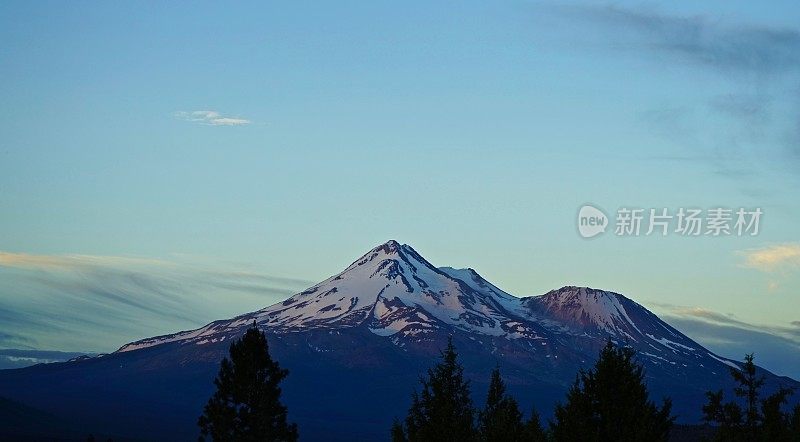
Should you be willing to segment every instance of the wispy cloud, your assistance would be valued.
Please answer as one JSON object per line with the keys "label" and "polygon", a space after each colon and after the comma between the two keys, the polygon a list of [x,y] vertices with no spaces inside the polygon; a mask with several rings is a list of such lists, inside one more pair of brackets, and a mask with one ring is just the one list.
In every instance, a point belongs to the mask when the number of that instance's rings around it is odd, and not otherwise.
{"label": "wispy cloud", "polygon": [[209,110],[197,110],[195,111],[178,111],[173,114],[174,117],[181,120],[214,126],[242,126],[252,124],[251,120],[237,117],[223,116],[220,112]]}
{"label": "wispy cloud", "polygon": [[73,255],[36,255],[21,253],[15,253],[0,251],[0,266],[6,267],[27,268],[54,269],[72,269],[93,267],[100,266],[118,266],[169,265],[168,261],[146,258],[115,256]]}
{"label": "wispy cloud", "polygon": [[207,262],[115,256],[63,255],[40,255],[0,252],[0,345],[30,348],[53,348],[88,351],[108,351],[134,339],[200,326],[213,320],[261,308],[281,300],[309,286],[311,282],[292,278],[274,277],[268,274]]}
{"label": "wispy cloud", "polygon": [[731,314],[727,314],[700,307],[681,306],[670,304],[656,303],[655,306],[663,313],[669,316],[691,318],[719,325],[731,326],[771,334],[795,341],[795,343],[800,347],[800,321],[794,321],[784,326],[769,326],[750,323],[740,319]]}
{"label": "wispy cloud", "polygon": [[796,173],[796,162],[800,160],[800,107],[797,103],[796,80],[800,70],[800,28],[771,26],[731,21],[728,17],[708,15],[681,15],[667,13],[657,7],[579,4],[543,6],[556,20],[569,21],[572,25],[564,29],[581,29],[576,36],[586,47],[595,49],[599,44],[619,55],[648,59],[665,66],[682,65],[713,73],[726,81],[732,89],[727,93],[708,97],[704,103],[655,103],[650,110],[642,109],[643,120],[657,135],[668,139],[681,149],[691,148],[694,161],[707,161],[720,175],[734,177],[740,187],[743,172],[753,177],[769,169],[778,169],[786,173]]}
{"label": "wispy cloud", "polygon": [[[688,316],[702,319],[717,323],[741,326],[750,326],[745,322],[735,319],[732,315],[728,315],[699,307],[690,307],[666,305],[670,313],[681,316]],[[666,306],[663,303],[662,306]]]}
{"label": "wispy cloud", "polygon": [[755,353],[757,364],[777,374],[789,376],[795,379],[800,379],[800,369],[796,362],[797,355],[800,351],[800,345],[797,340],[774,334],[766,330],[706,321],[691,317],[663,317],[673,326],[694,339],[717,354],[740,361],[746,353]]}
{"label": "wispy cloud", "polygon": [[769,117],[768,112],[768,108],[772,100],[770,96],[755,94],[738,94],[730,93],[712,97],[709,101],[709,107],[715,111],[733,117],[751,120],[754,122],[765,122]]}
{"label": "wispy cloud", "polygon": [[796,69],[800,67],[800,30],[789,28],[777,28],[725,22],[719,19],[700,15],[690,16],[680,16],[663,13],[656,9],[629,8],[613,5],[600,6],[594,5],[573,5],[569,6],[554,6],[553,10],[563,15],[599,25],[614,31],[619,40],[614,41],[619,48],[638,49],[675,57],[680,60],[720,69],[770,73]]}
{"label": "wispy cloud", "polygon": [[745,258],[743,266],[766,272],[773,272],[781,270],[791,270],[800,269],[800,243],[785,243],[765,247],[745,250],[737,252]]}
{"label": "wispy cloud", "polygon": [[85,353],[77,352],[44,351],[40,350],[14,349],[0,349],[0,369],[21,368],[40,363],[46,363],[66,361],[79,356],[85,355]]}
{"label": "wispy cloud", "polygon": [[796,379],[800,379],[800,368],[796,363],[796,356],[800,350],[800,321],[794,321],[784,326],[767,326],[749,323],[734,316],[699,307],[680,306],[654,303],[653,305],[662,319],[716,353],[729,358],[740,359],[744,354],[755,352],[758,364],[779,374],[791,376]]}

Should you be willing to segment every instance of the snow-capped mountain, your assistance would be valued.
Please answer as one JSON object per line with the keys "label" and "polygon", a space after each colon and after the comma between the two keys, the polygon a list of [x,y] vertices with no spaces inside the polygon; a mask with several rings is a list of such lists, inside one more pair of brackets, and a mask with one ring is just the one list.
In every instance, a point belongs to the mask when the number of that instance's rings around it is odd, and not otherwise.
{"label": "snow-capped mountain", "polygon": [[191,342],[202,344],[220,341],[236,335],[254,322],[276,333],[286,333],[315,329],[334,329],[366,325],[372,333],[382,336],[415,336],[450,327],[477,334],[511,337],[521,332],[519,320],[524,309],[520,300],[502,291],[486,281],[471,269],[436,268],[408,245],[402,245],[392,240],[373,249],[354,262],[343,271],[281,302],[252,313],[226,321],[217,321],[197,330],[142,340],[123,346],[119,351],[129,351],[174,341]]}
{"label": "snow-capped mountain", "polygon": [[118,352],[131,351],[172,342],[200,345],[214,344],[237,336],[253,323],[275,334],[297,333],[312,330],[332,330],[361,327],[378,336],[389,337],[397,345],[435,339],[438,333],[466,333],[474,337],[484,336],[509,340],[536,341],[538,345],[560,346],[573,339],[603,341],[610,339],[632,346],[655,364],[676,362],[678,357],[701,364],[710,358],[731,365],[735,364],[713,354],[664,322],[645,308],[620,294],[583,287],[564,287],[539,296],[520,298],[513,296],[487,281],[472,269],[436,268],[410,246],[391,240],[372,249],[339,273],[279,303],[229,320],[216,321],[196,330],[142,340],[124,345]]}
{"label": "snow-capped mountain", "polygon": [[[168,433],[175,439],[195,438],[194,420],[213,387],[211,381],[230,342],[254,323],[268,334],[271,352],[291,373],[282,389],[292,418],[299,422],[302,434],[312,440],[385,439],[392,418],[403,414],[420,374],[433,363],[448,336],[452,336],[475,392],[481,395],[491,369],[499,364],[512,392],[524,406],[534,405],[546,415],[563,395],[578,370],[590,366],[607,340],[633,347],[647,374],[648,385],[654,398],[670,395],[680,422],[697,422],[706,391],[730,387],[728,370],[738,364],[708,351],[640,305],[618,293],[582,287],[567,286],[539,296],[518,298],[490,283],[473,270],[434,266],[409,246],[391,240],[370,250],[336,275],[272,306],[230,319],[216,321],[198,329],[136,341],[122,346],[117,352],[97,358],[0,373],[0,394],[78,422],[88,421],[118,434],[157,439]],[[765,371],[770,386],[800,384]],[[142,420],[153,424],[147,429],[141,427]]]}

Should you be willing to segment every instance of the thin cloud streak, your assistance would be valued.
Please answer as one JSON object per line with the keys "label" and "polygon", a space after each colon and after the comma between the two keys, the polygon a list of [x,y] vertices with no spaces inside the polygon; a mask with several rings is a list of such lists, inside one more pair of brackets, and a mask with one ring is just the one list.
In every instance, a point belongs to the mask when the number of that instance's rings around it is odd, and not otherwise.
{"label": "thin cloud streak", "polygon": [[751,268],[765,272],[774,272],[780,270],[795,270],[800,269],[800,243],[785,243],[759,248],[740,251],[737,253],[745,258],[744,267]]}
{"label": "thin cloud streak", "polygon": [[111,256],[71,255],[34,255],[22,253],[16,253],[0,251],[0,267],[34,268],[53,269],[59,268],[64,269],[71,269],[84,268],[96,266],[145,265],[164,265],[168,264],[166,261],[151,259],[131,257]]}
{"label": "thin cloud streak", "polygon": [[110,351],[129,341],[155,335],[201,326],[214,320],[258,309],[280,301],[312,284],[308,281],[228,268],[217,265],[131,257],[71,255],[36,255],[0,252],[0,346],[51,348],[81,351]]}
{"label": "thin cloud streak", "polygon": [[25,367],[41,363],[62,362],[76,357],[85,355],[85,353],[79,352],[69,352],[49,351],[22,349],[0,349],[0,369],[19,368]]}
{"label": "thin cloud streak", "polygon": [[775,168],[789,174],[796,174],[796,164],[800,159],[800,111],[794,90],[800,67],[800,28],[767,26],[732,22],[722,17],[698,15],[678,15],[661,12],[658,8],[636,8],[613,5],[578,5],[548,4],[540,8],[558,20],[571,21],[569,29],[580,29],[584,47],[591,47],[599,42],[617,53],[645,57],[669,66],[682,64],[715,73],[733,85],[731,92],[708,98],[705,106],[694,104],[658,104],[654,110],[643,111],[643,118],[656,134],[683,148],[693,145],[700,158],[712,155],[710,163],[720,174],[741,181],[743,174],[753,177]]}
{"label": "thin cloud streak", "polygon": [[800,380],[800,366],[795,362],[800,351],[800,321],[794,321],[784,326],[765,326],[748,323],[732,316],[703,308],[654,303],[652,305],[660,310],[660,317],[674,327],[715,353],[738,361],[747,353],[755,353],[758,364],[779,375],[786,375]]}
{"label": "thin cloud streak", "polygon": [[251,124],[253,122],[247,119],[224,116],[219,112],[210,110],[198,110],[194,111],[178,111],[173,114],[175,118],[186,121],[191,122],[214,126],[242,126]]}
{"label": "thin cloud streak", "polygon": [[680,306],[671,304],[659,303],[652,303],[652,305],[658,308],[664,316],[674,318],[680,318],[704,321],[711,324],[729,326],[747,330],[770,334],[791,341],[800,347],[800,321],[794,321],[784,326],[768,326],[757,324],[753,324],[739,319],[730,314],[726,314],[700,307]]}
{"label": "thin cloud streak", "polygon": [[611,30],[622,37],[625,44],[621,46],[675,56],[684,61],[726,70],[738,70],[762,73],[774,73],[800,68],[800,30],[788,28],[783,29],[741,24],[727,24],[719,20],[701,16],[680,16],[664,14],[652,9],[633,9],[616,6],[574,5],[566,6],[560,5],[549,8],[558,14],[596,24]]}
{"label": "thin cloud streak", "polygon": [[789,376],[795,379],[800,379],[800,368],[797,364],[797,356],[800,352],[800,345],[797,341],[774,335],[769,332],[710,322],[689,317],[664,317],[672,326],[691,337],[716,354],[736,360],[742,360],[744,355],[750,353],[755,353],[757,364],[779,375]]}

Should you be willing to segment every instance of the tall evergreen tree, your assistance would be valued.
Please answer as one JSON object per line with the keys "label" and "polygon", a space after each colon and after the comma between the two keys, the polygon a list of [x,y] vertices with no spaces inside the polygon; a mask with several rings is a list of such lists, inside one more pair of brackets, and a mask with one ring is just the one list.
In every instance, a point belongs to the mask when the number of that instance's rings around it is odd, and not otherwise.
{"label": "tall evergreen tree", "polygon": [[788,413],[783,413],[781,407],[788,402],[788,397],[792,394],[793,390],[781,387],[774,393],[761,401],[761,428],[756,427],[755,434],[765,441],[787,441],[792,440],[796,441],[800,440],[800,433],[796,433],[794,438],[791,437],[791,415]]}
{"label": "tall evergreen tree", "polygon": [[407,439],[403,425],[399,420],[395,418],[390,432],[391,436],[391,440],[394,442],[405,442],[409,439]]}
{"label": "tall evergreen tree", "polygon": [[525,422],[523,436],[522,440],[529,442],[545,442],[548,438],[546,433],[541,424],[540,417],[537,411],[533,408],[531,415],[527,421]]}
{"label": "tall evergreen tree", "polygon": [[412,403],[403,426],[396,422],[392,429],[392,437],[394,441],[424,442],[431,441],[475,441],[474,411],[470,396],[469,382],[463,378],[463,368],[458,361],[452,338],[449,338],[446,350],[442,354],[442,361],[428,371],[427,378],[420,379],[422,390],[420,394],[413,392]]}
{"label": "tall evergreen tree", "polygon": [[734,390],[735,394],[739,397],[745,398],[746,404],[744,416],[745,418],[744,423],[746,431],[753,440],[756,436],[757,430],[762,417],[759,412],[758,408],[759,404],[759,391],[765,381],[765,376],[756,376],[756,367],[753,361],[755,356],[752,353],[745,356],[745,363],[742,370],[731,368],[730,371],[735,381],[739,384]]}
{"label": "tall evergreen tree", "polygon": [[743,437],[742,427],[743,423],[743,417],[741,407],[737,404],[733,402],[723,403],[723,392],[720,390],[716,392],[707,392],[708,403],[703,406],[702,410],[706,421],[717,425],[715,440],[738,440]]}
{"label": "tall evergreen tree", "polygon": [[557,404],[555,411],[555,421],[550,424],[556,441],[652,441],[667,440],[674,417],[670,417],[671,403],[669,399],[665,399],[663,405],[659,408],[650,400],[644,381],[643,367],[634,360],[634,352],[631,348],[616,347],[610,342],[600,351],[600,356],[593,369],[580,371],[568,393],[565,404]]}
{"label": "tall evergreen tree", "polygon": [[525,429],[522,419],[522,414],[515,399],[507,395],[505,385],[500,375],[499,369],[495,368],[492,372],[485,408],[479,414],[479,433],[482,441],[491,442],[513,442],[523,440]]}
{"label": "tall evergreen tree", "polygon": [[288,374],[288,370],[280,368],[279,364],[271,359],[265,334],[259,330],[254,322],[244,335],[230,345],[230,359],[224,358],[221,363],[219,372],[214,382],[217,389],[206,405],[198,421],[201,432],[200,440],[210,437],[214,441],[235,441],[239,442],[262,441],[296,441],[298,437],[296,424],[287,424],[287,409],[280,401],[281,390],[278,385]]}
{"label": "tall evergreen tree", "polygon": [[702,408],[705,420],[717,426],[715,441],[793,441],[800,440],[800,404],[796,407],[793,413],[784,413],[781,408],[786,403],[793,390],[781,387],[776,392],[762,400],[759,395],[764,382],[764,376],[758,376],[753,354],[747,354],[741,369],[731,368],[730,373],[738,385],[734,390],[735,395],[744,400],[744,407],[735,401],[724,402],[723,390],[706,392],[708,402]]}
{"label": "tall evergreen tree", "polygon": [[794,408],[789,419],[789,428],[790,434],[794,435],[797,440],[800,440],[800,404],[797,404]]}

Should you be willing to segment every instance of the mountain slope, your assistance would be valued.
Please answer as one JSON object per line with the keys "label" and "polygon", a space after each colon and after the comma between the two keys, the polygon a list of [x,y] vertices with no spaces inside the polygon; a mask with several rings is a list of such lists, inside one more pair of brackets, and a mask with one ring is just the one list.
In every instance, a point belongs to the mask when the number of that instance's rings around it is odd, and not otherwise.
{"label": "mountain slope", "polygon": [[[167,434],[182,440],[196,437],[194,422],[213,386],[211,381],[230,342],[254,322],[268,334],[272,354],[291,371],[283,389],[291,418],[299,422],[302,438],[313,440],[385,439],[392,418],[404,414],[419,374],[434,362],[447,337],[452,335],[479,403],[491,369],[499,364],[511,390],[525,408],[535,405],[546,414],[563,395],[578,370],[590,366],[607,339],[635,348],[647,371],[648,385],[654,397],[671,396],[681,422],[697,422],[706,389],[731,388],[727,369],[737,364],[713,354],[630,299],[616,293],[582,287],[563,287],[540,296],[516,298],[490,283],[472,269],[437,268],[409,246],[390,241],[367,252],[341,272],[275,305],[227,320],[216,321],[198,329],[145,339],[124,345],[114,354],[86,360],[0,372],[0,394],[78,422],[87,422],[96,431],[158,439]],[[800,384],[765,372],[770,387]],[[141,421],[153,423],[142,429]]]}
{"label": "mountain slope", "polygon": [[[473,271],[436,268],[409,246],[390,241],[373,249],[354,262],[342,272],[284,301],[255,312],[226,321],[217,321],[197,330],[142,340],[124,346],[118,351],[127,351],[175,341],[204,343],[222,341],[238,334],[254,321],[276,333],[286,333],[311,329],[327,329],[368,325],[373,333],[383,336],[408,336],[429,333],[437,329],[452,327],[469,332],[494,336],[503,336],[511,333],[505,325],[518,319],[510,309],[522,310],[519,300],[489,284]],[[473,275],[474,279],[467,281],[458,278]]]}
{"label": "mountain slope", "polygon": [[711,374],[724,373],[719,364],[736,367],[735,363],[718,357],[662,321],[644,307],[617,293],[582,287],[563,287],[540,296],[516,298],[488,282],[472,269],[436,268],[409,246],[390,241],[369,251],[341,272],[283,301],[258,311],[228,320],[216,321],[197,330],[146,339],[125,345],[118,351],[125,352],[171,342],[201,345],[223,342],[240,334],[254,322],[273,333],[283,334],[313,330],[332,330],[362,326],[378,336],[390,337],[398,345],[436,339],[437,335],[464,332],[474,336],[496,337],[515,341],[535,348],[550,345],[556,356],[573,360],[584,360],[594,355],[574,350],[576,341],[593,342],[592,349],[610,339],[632,346],[650,363],[677,365],[675,369],[716,367]]}

